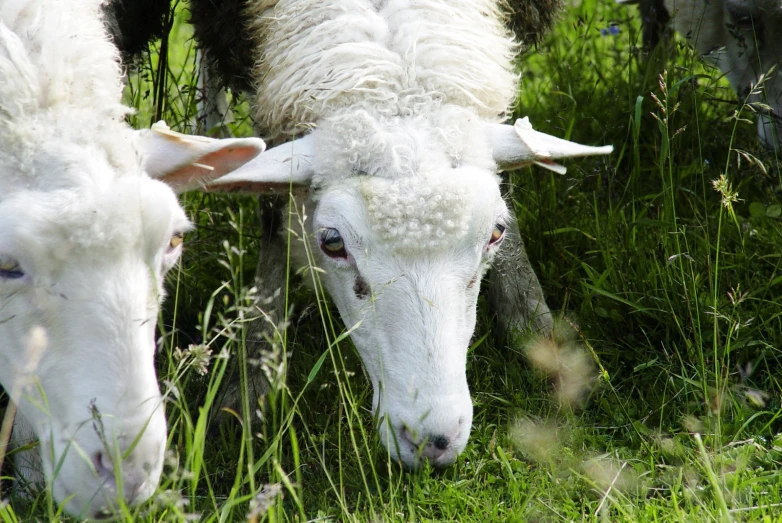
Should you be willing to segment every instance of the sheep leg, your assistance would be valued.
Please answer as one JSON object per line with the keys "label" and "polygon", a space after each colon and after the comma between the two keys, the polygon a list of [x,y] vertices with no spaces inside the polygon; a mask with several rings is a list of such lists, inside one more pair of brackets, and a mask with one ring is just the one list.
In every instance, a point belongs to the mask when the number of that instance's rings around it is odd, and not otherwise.
{"label": "sheep leg", "polygon": [[505,334],[511,334],[515,331],[531,331],[549,335],[553,328],[553,318],[545,300],[541,286],[526,253],[517,222],[513,219],[507,223],[504,244],[501,251],[498,255],[488,282],[488,296],[489,302],[498,319],[498,324]]}
{"label": "sheep leg", "polygon": [[[247,359],[247,384],[251,410],[254,411],[259,401],[268,393],[270,386],[267,374],[264,370],[264,360],[279,357],[280,339],[285,327],[285,287],[287,273],[287,247],[285,238],[279,234],[282,224],[287,196],[271,198],[263,198],[260,202],[260,212],[262,225],[259,257],[254,284],[259,293],[253,309],[254,317],[250,323],[245,340]],[[242,389],[237,364],[233,375],[228,375],[223,398],[218,404],[219,408],[225,407],[241,413]]]}
{"label": "sheep leg", "polygon": [[200,95],[197,102],[198,118],[198,128],[201,134],[217,138],[231,137],[232,133],[226,124],[233,122],[233,115],[228,103],[226,91],[220,84],[220,79],[210,70],[208,61],[205,57],[205,51],[198,51],[198,86]]}

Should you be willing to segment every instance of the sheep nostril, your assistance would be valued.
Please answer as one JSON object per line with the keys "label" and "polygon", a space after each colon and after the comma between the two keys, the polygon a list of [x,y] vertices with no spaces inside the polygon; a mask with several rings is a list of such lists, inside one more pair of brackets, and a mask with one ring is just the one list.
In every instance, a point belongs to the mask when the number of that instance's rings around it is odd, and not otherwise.
{"label": "sheep nostril", "polygon": [[439,450],[445,450],[448,448],[450,441],[444,436],[440,435],[433,438],[430,442]]}
{"label": "sheep nostril", "polygon": [[99,477],[113,477],[114,473],[114,466],[108,454],[104,452],[100,451],[94,454],[92,460],[93,465]]}

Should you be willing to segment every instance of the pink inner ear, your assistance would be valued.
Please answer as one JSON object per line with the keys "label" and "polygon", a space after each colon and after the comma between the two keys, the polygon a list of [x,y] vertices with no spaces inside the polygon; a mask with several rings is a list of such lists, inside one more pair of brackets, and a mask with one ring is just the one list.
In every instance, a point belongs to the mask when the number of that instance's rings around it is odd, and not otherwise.
{"label": "pink inner ear", "polygon": [[[166,175],[164,179],[168,183],[175,186],[207,185],[211,181],[221,177],[237,169],[260,154],[257,148],[248,146],[229,146],[208,154],[198,159],[193,163],[182,167]],[[203,166],[208,166],[214,169],[203,168]]]}

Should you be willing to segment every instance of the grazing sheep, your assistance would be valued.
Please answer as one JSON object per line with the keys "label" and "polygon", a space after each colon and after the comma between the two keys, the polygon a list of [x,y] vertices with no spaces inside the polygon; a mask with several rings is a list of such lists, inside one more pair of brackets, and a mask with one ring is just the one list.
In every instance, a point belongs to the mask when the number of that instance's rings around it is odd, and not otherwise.
{"label": "grazing sheep", "polygon": [[[652,46],[659,40],[668,18],[672,19],[675,30],[689,41],[704,58],[714,63],[725,74],[734,90],[742,100],[769,105],[771,111],[760,109],[757,124],[758,136],[767,147],[778,150],[782,147],[782,79],[779,70],[782,66],[782,0],[618,0],[622,3],[638,3],[643,14],[644,43]],[[761,87],[757,87],[761,77],[766,77]]]}
{"label": "grazing sheep", "polygon": [[[247,16],[246,9],[255,2],[251,0],[231,0],[213,1],[195,0],[190,2],[191,22],[195,27],[197,39],[204,49],[209,50],[208,63],[211,70],[222,79],[223,84],[238,92],[252,92],[254,88],[252,77],[252,71],[257,54],[252,31],[236,29],[244,27]],[[507,24],[523,45],[533,45],[539,43],[545,33],[553,24],[557,14],[565,2],[562,0],[505,0]],[[113,0],[113,3],[129,3],[132,7],[135,0]],[[138,10],[147,14],[149,10]],[[379,5],[383,2],[374,2]],[[267,2],[263,5],[274,3]]]}
{"label": "grazing sheep", "polygon": [[[551,320],[536,278],[523,251],[516,224],[501,194],[497,172],[535,162],[559,170],[552,162],[557,158],[609,153],[611,147],[589,148],[535,132],[524,118],[514,126],[501,124],[517,94],[518,78],[512,62],[519,46],[506,26],[506,3],[489,0],[376,0],[253,0],[234,10],[221,1],[221,8],[242,16],[236,20],[219,20],[212,0],[190,0],[198,40],[219,65],[224,55],[235,62],[221,72],[240,71],[241,79],[227,83],[241,86],[243,79],[255,79],[255,118],[264,135],[280,144],[208,188],[215,190],[262,193],[287,192],[291,183],[302,193],[297,208],[306,210],[306,231],[326,288],[336,304],[371,378],[381,440],[393,456],[413,468],[425,458],[437,467],[451,464],[467,444],[472,420],[472,404],[466,378],[466,352],[474,330],[480,281],[496,257],[501,261],[494,302],[499,303],[504,322],[550,330]],[[260,284],[270,295],[284,284],[285,248],[283,238],[267,237],[258,272]],[[252,74],[245,73],[241,57],[225,48],[214,27],[232,27],[232,32],[253,43]],[[496,255],[506,235],[515,241],[507,255]],[[283,309],[279,300],[271,303],[278,318]]]}
{"label": "grazing sheep", "polygon": [[123,88],[116,48],[111,44],[102,23],[99,0],[0,0],[0,299],[0,384],[18,408],[17,420],[40,440],[40,468],[56,499],[70,514],[90,518],[99,516],[122,498],[128,503],[142,501],[154,491],[160,478],[166,441],[165,415],[154,369],[155,331],[164,275],[176,262],[181,252],[182,235],[190,226],[171,188],[144,173],[190,188],[201,179],[221,176],[263,150],[263,143],[256,139],[217,141],[202,138],[188,139],[160,127],[139,136],[122,121],[129,110],[119,102]]}

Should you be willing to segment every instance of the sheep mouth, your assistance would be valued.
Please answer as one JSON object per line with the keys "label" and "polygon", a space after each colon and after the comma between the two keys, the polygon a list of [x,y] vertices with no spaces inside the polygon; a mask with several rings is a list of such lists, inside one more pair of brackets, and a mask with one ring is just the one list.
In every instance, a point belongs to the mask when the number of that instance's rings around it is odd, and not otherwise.
{"label": "sheep mouth", "polygon": [[[97,509],[93,509],[89,507],[85,507],[81,513],[81,517],[86,517],[92,520],[101,521],[108,521],[117,520],[119,513],[104,506]],[[66,483],[58,478],[55,480],[62,489],[63,495],[63,500],[74,500],[77,494],[67,487]],[[90,499],[91,502],[96,497],[102,495],[105,488],[102,483]]]}

